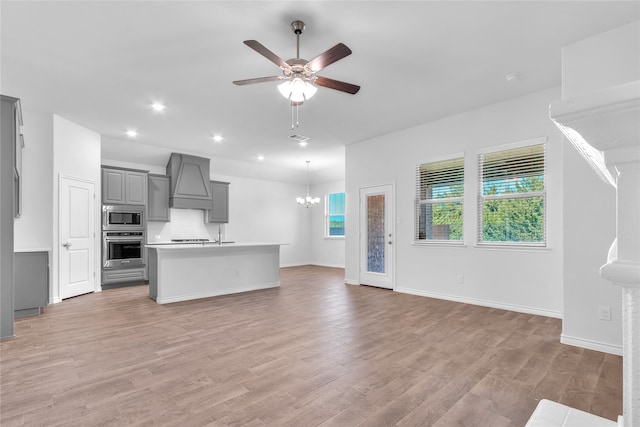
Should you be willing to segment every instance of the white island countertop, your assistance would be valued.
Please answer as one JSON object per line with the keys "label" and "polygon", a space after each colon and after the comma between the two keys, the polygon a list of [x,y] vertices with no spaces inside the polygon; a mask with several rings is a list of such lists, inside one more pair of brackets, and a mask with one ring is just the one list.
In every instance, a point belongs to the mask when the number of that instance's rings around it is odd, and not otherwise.
{"label": "white island countertop", "polygon": [[221,243],[206,242],[172,243],[162,243],[148,244],[149,286],[150,297],[160,304],[203,298],[276,287],[280,286],[279,271],[279,255],[281,243]]}
{"label": "white island countertop", "polygon": [[287,245],[287,243],[277,243],[255,242],[243,242],[223,241],[221,244],[213,242],[184,243],[168,242],[161,242],[149,243],[145,245],[147,248],[166,249],[204,249],[239,248],[251,247],[274,246],[278,246]]}

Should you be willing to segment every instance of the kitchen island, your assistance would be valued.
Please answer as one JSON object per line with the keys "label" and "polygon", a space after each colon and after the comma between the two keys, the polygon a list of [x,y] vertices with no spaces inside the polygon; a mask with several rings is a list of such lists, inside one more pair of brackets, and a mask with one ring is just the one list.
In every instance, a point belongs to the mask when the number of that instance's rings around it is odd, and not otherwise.
{"label": "kitchen island", "polygon": [[160,304],[182,301],[276,287],[280,285],[279,271],[280,243],[206,243],[204,244],[148,244],[149,288],[149,296]]}

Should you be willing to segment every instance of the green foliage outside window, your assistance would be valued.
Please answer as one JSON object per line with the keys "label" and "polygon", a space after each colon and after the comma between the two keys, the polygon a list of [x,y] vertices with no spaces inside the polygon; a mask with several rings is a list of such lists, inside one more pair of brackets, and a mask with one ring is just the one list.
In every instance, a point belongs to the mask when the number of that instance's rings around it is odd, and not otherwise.
{"label": "green foliage outside window", "polygon": [[[443,229],[448,231],[448,240],[463,240],[463,211],[462,202],[449,202],[445,203],[435,203],[431,205],[432,213],[432,226],[446,226]],[[459,184],[447,188],[447,190],[439,193],[441,198],[454,198],[463,196],[463,185]],[[438,240],[446,240],[444,239],[435,239]],[[438,231],[438,227],[434,228]]]}
{"label": "green foliage outside window", "polygon": [[[530,197],[508,198],[484,200],[482,206],[482,221],[483,225],[482,234],[482,241],[527,242],[544,242],[545,238],[544,231],[544,196],[532,196]],[[544,180],[542,176],[519,178],[514,185],[501,192],[501,194],[534,193],[544,191]],[[485,186],[484,195],[497,195],[502,185],[495,183],[487,183]]]}

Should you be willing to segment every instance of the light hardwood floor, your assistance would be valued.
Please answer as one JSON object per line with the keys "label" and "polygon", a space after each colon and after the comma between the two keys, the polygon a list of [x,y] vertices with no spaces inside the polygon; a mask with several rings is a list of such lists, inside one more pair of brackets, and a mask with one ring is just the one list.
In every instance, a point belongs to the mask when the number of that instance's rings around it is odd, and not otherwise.
{"label": "light hardwood floor", "polygon": [[614,420],[622,411],[622,373],[620,357],[560,344],[561,320],[414,296],[369,287],[344,285],[342,269],[307,266],[281,269],[281,288],[159,306],[148,298],[148,286],[121,288],[73,298],[46,308],[41,316],[16,321],[17,338],[0,342],[1,425],[57,426],[136,425],[198,426],[202,425],[293,426],[524,426],[539,399],[546,398]]}

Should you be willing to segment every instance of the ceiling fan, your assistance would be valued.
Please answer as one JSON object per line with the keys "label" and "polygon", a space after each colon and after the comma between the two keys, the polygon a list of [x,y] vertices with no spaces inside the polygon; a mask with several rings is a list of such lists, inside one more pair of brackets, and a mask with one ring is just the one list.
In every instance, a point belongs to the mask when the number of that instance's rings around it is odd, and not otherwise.
{"label": "ceiling fan", "polygon": [[360,86],[316,75],[316,73],[333,63],[353,53],[346,45],[340,43],[314,58],[308,61],[300,57],[300,36],[305,28],[304,22],[297,20],[291,23],[291,29],[296,35],[297,43],[296,58],[284,60],[272,52],[256,40],[247,40],[243,43],[248,46],[278,66],[282,71],[283,75],[232,81],[237,85],[244,85],[275,81],[283,81],[278,87],[281,94],[291,101],[291,106],[298,106],[315,94],[317,89],[314,85],[325,87],[351,94],[355,94],[360,90]]}

